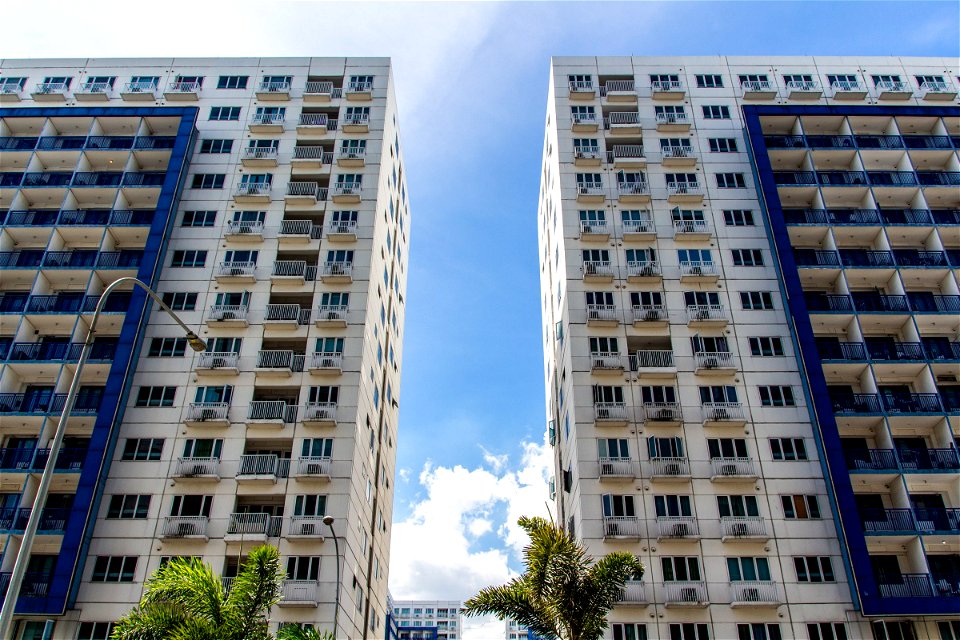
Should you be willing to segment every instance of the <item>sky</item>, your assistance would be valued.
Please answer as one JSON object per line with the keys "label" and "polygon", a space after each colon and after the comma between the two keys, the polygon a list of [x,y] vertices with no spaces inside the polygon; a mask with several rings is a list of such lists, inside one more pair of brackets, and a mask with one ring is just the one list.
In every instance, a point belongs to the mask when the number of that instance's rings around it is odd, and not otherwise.
{"label": "sky", "polygon": [[[397,473],[389,587],[396,598],[464,599],[486,585],[502,583],[517,572],[524,539],[515,522],[520,515],[546,514],[550,456],[544,444],[544,394],[536,215],[550,57],[554,55],[865,55],[960,56],[960,2],[581,2],[365,3],[165,1],[161,3],[45,2],[36,0],[3,8],[7,25],[0,46],[0,58],[203,56],[383,56],[392,57],[412,217],[398,447]],[[465,640],[502,637],[503,624],[493,619],[470,620],[462,635]]]}

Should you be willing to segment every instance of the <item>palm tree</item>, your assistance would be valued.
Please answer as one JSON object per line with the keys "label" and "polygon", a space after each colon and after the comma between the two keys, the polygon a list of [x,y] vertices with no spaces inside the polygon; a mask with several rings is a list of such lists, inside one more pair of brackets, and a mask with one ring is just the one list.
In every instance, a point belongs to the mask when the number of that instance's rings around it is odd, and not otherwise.
{"label": "palm tree", "polygon": [[608,625],[607,614],[619,600],[626,581],[640,578],[645,570],[638,558],[627,552],[614,552],[594,562],[579,543],[561,527],[543,518],[523,516],[517,522],[530,536],[530,544],[523,550],[526,572],[502,586],[487,587],[465,602],[464,612],[468,615],[494,614],[502,619],[511,618],[539,635],[567,640],[598,640]]}
{"label": "palm tree", "polygon": [[321,632],[312,627],[302,627],[296,624],[287,624],[280,627],[277,636],[277,640],[336,640],[332,632]]}
{"label": "palm tree", "polygon": [[274,547],[266,545],[252,549],[228,590],[210,566],[195,558],[175,558],[158,569],[148,581],[140,604],[115,624],[111,640],[273,640],[267,628],[270,608],[280,600],[282,584],[285,574],[280,568],[279,551]]}

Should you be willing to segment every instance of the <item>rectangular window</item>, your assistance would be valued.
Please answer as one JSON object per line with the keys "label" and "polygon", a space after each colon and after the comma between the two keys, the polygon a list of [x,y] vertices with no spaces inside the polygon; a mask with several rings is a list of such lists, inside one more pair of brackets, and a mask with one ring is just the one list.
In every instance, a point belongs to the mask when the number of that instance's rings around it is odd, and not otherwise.
{"label": "rectangular window", "polygon": [[150,495],[114,495],[111,496],[106,517],[110,519],[143,519],[147,518],[151,497]]}
{"label": "rectangular window", "polygon": [[725,105],[704,105],[702,108],[703,117],[706,119],[731,119],[729,107]]}
{"label": "rectangular window", "polygon": [[232,152],[233,140],[227,139],[205,139],[201,141],[200,153],[215,154],[228,154]]}
{"label": "rectangular window", "polygon": [[781,495],[781,501],[785,519],[817,519],[821,518],[821,513],[817,496],[813,495]]}
{"label": "rectangular window", "polygon": [[761,249],[734,249],[730,252],[732,253],[733,262],[735,266],[763,266],[764,263]]}
{"label": "rectangular window", "polygon": [[874,640],[918,640],[912,622],[907,620],[883,620],[871,622],[871,628]]}
{"label": "rectangular window", "polygon": [[669,626],[669,636],[670,640],[710,640],[709,627],[706,623],[671,623]]}
{"label": "rectangular window", "polygon": [[794,461],[799,460],[807,460],[808,458],[804,440],[801,438],[771,438],[770,443],[772,456],[774,460]]}
{"label": "rectangular window", "polygon": [[741,303],[744,310],[771,310],[774,308],[772,300],[772,293],[763,291],[750,291],[748,292],[740,292]]}
{"label": "rectangular window", "polygon": [[157,461],[161,459],[164,442],[163,438],[128,438],[125,442],[124,449],[121,458],[124,461]]}
{"label": "rectangular window", "polygon": [[219,76],[217,85],[217,89],[246,89],[247,87],[249,76],[241,75],[229,75],[225,76]]}
{"label": "rectangular window", "polygon": [[807,629],[809,640],[849,640],[843,622],[823,622],[821,623],[807,623]]}
{"label": "rectangular window", "polygon": [[138,391],[135,406],[140,407],[173,407],[176,389],[176,386],[141,386]]}
{"label": "rectangular window", "polygon": [[198,189],[222,189],[225,181],[225,174],[195,174],[192,179],[191,188]]}
{"label": "rectangular window", "polygon": [[76,640],[109,640],[114,624],[113,622],[81,622]]}
{"label": "rectangular window", "polygon": [[749,343],[752,355],[758,357],[773,357],[784,356],[784,351],[782,338],[774,336],[775,337],[749,337]]}
{"label": "rectangular window", "polygon": [[187,343],[186,338],[180,337],[176,338],[152,338],[148,353],[148,357],[180,357],[184,355]]}
{"label": "rectangular window", "polygon": [[829,582],[835,582],[835,578],[833,570],[831,558],[826,556],[805,556],[801,557],[794,557],[794,563],[797,575],[798,582],[820,583]]}
{"label": "rectangular window", "polygon": [[753,212],[749,210],[735,209],[733,210],[723,210],[724,220],[726,226],[755,226]]}
{"label": "rectangular window", "polygon": [[172,253],[171,266],[172,267],[201,268],[205,266],[207,250],[176,250]]}
{"label": "rectangular window", "polygon": [[718,188],[746,188],[745,179],[744,174],[735,172],[728,172],[724,173],[719,173],[715,174]]}
{"label": "rectangular window", "polygon": [[788,386],[774,385],[762,386],[758,387],[761,400],[762,406],[775,407],[796,406],[792,388]]}
{"label": "rectangular window", "polygon": [[[647,640],[648,638],[645,624],[641,623],[615,623],[611,625],[613,630],[613,640]],[[522,637],[527,638],[526,633]]]}
{"label": "rectangular window", "polygon": [[233,107],[216,106],[210,108],[209,116],[208,119],[212,121],[238,121],[240,116],[241,108],[237,106]]}
{"label": "rectangular window", "polygon": [[696,76],[696,84],[698,88],[723,88],[723,80],[721,75],[715,74],[700,74]]}
{"label": "rectangular window", "polygon": [[161,297],[165,304],[175,311],[190,311],[195,310],[198,294],[195,292],[164,292]]}
{"label": "rectangular window", "polygon": [[138,558],[134,556],[97,556],[94,563],[93,572],[91,578],[91,582],[133,582]]}
{"label": "rectangular window", "polygon": [[737,623],[737,629],[738,635],[737,640],[782,640],[782,635],[778,623]]}
{"label": "rectangular window", "polygon": [[19,91],[23,89],[27,80],[27,77],[17,77],[9,76],[0,78],[0,88],[14,92]]}
{"label": "rectangular window", "polygon": [[738,151],[737,140],[734,138],[709,138],[709,147],[711,152],[720,153],[733,153]]}
{"label": "rectangular window", "polygon": [[181,221],[181,227],[213,227],[215,224],[217,213],[216,211],[184,211]]}
{"label": "rectangular window", "polygon": [[960,620],[951,620],[947,621],[938,621],[937,624],[940,635],[941,636],[940,640],[960,640]]}

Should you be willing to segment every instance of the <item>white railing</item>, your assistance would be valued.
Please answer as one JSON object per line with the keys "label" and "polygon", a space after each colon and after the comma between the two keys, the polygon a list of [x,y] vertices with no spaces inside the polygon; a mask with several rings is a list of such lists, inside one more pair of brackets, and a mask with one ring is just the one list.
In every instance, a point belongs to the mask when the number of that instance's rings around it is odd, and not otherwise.
{"label": "white railing", "polygon": [[304,278],[307,271],[307,265],[306,261],[300,260],[276,260],[273,264],[271,276],[278,277],[295,277]]}
{"label": "white railing", "polygon": [[746,419],[744,408],[741,402],[706,402],[701,405],[703,410],[704,420],[715,421],[741,421]]}
{"label": "white railing", "polygon": [[141,81],[137,82],[129,82],[124,85],[123,93],[153,93],[158,89],[158,85],[156,81]]}
{"label": "white railing", "polygon": [[597,304],[587,304],[587,317],[588,321],[592,320],[601,321],[617,321],[615,305]]}
{"label": "white railing", "polygon": [[327,126],[329,118],[326,114],[305,113],[301,113],[298,120],[298,126],[314,126],[323,127]]}
{"label": "white railing", "polygon": [[679,402],[644,402],[643,405],[645,420],[655,422],[659,421],[666,422],[674,422],[682,420],[681,407]]}
{"label": "white railing", "polygon": [[583,264],[582,269],[584,276],[593,276],[612,277],[613,273],[612,264],[608,261],[584,261]]}
{"label": "white railing", "polygon": [[649,186],[647,182],[643,181],[637,181],[633,182],[618,182],[618,194],[622,196],[625,195],[642,195],[649,194]]}
{"label": "white railing", "polygon": [[820,92],[820,87],[819,82],[811,80],[809,81],[805,80],[801,81],[793,80],[786,83],[787,92]]}
{"label": "white railing", "polygon": [[662,275],[659,261],[653,260],[647,260],[645,261],[631,261],[627,262],[627,273],[628,277],[654,277]]}
{"label": "white railing", "polygon": [[608,225],[606,220],[580,220],[580,234],[605,234],[609,233]]}
{"label": "white railing", "polygon": [[220,458],[210,457],[179,457],[177,461],[174,472],[175,477],[186,478],[200,476],[208,476],[219,477]]}
{"label": "white railing", "polygon": [[600,421],[607,420],[628,420],[627,409],[625,402],[594,402],[594,411],[595,419]]}
{"label": "white railing", "polygon": [[334,421],[336,417],[336,403],[326,402],[309,402],[304,405],[302,419],[305,421]]}
{"label": "white railing", "polygon": [[756,476],[756,472],[753,460],[748,457],[719,457],[711,459],[711,475],[715,477],[752,477]]}
{"label": "white railing", "polygon": [[357,221],[352,220],[336,221],[332,220],[326,224],[326,234],[338,234],[343,235],[356,234],[357,226]]}
{"label": "white railing", "polygon": [[247,419],[255,421],[262,420],[268,420],[272,421],[277,420],[287,423],[291,423],[296,421],[298,406],[289,404],[282,400],[257,400],[249,402]]}
{"label": "white railing", "polygon": [[596,183],[591,183],[587,184],[577,184],[577,195],[590,196],[605,195],[602,184]]}
{"label": "white railing", "polygon": [[696,352],[695,355],[697,368],[702,369],[735,368],[732,352]]}
{"label": "white railing", "polygon": [[652,233],[655,229],[654,222],[650,219],[642,219],[638,220],[631,219],[627,220],[622,220],[623,233]]}
{"label": "white railing", "polygon": [[759,516],[722,516],[720,519],[721,523],[722,535],[725,537],[762,537],[766,535],[766,529],[764,519]]}
{"label": "white railing", "polygon": [[233,261],[229,262],[222,262],[218,264],[215,277],[247,277],[255,275],[255,271],[256,263],[248,261]]}
{"label": "white railing", "polygon": [[640,519],[635,516],[603,516],[604,528],[604,537],[616,537],[620,536],[627,537],[638,537],[642,536]]}
{"label": "white railing", "polygon": [[210,308],[209,320],[218,321],[241,320],[246,320],[249,309],[247,305],[211,305]]}
{"label": "white railing", "polygon": [[360,183],[336,183],[333,188],[333,195],[338,196],[356,195],[360,196],[362,187]]}
{"label": "white railing", "polygon": [[81,86],[80,91],[81,93],[100,94],[107,94],[111,89],[111,85],[107,82],[87,82]]}
{"label": "white railing", "polygon": [[308,145],[299,145],[294,147],[293,159],[312,160],[323,160],[325,153],[324,148],[320,146]]}
{"label": "white railing", "polygon": [[302,457],[297,460],[297,474],[301,476],[330,476],[331,458],[327,456],[311,456],[309,457]]}
{"label": "white railing", "polygon": [[913,93],[906,82],[900,81],[886,80],[888,81],[878,81],[875,85],[878,92],[887,92],[902,93],[906,92]]}
{"label": "white railing", "polygon": [[225,402],[192,402],[187,406],[186,420],[198,422],[211,421],[226,421],[228,417],[229,404]]}
{"label": "white railing", "polygon": [[601,88],[601,95],[604,96],[613,93],[631,93],[635,92],[635,84],[633,80],[609,80],[604,83]]}
{"label": "white railing", "polygon": [[632,363],[631,370],[637,370],[640,368],[667,368],[675,366],[673,350],[637,350],[631,357]]}
{"label": "white railing", "polygon": [[205,536],[209,520],[207,516],[197,515],[199,516],[168,516],[164,518],[164,523],[162,529],[162,536],[166,538],[181,538],[189,536]]}
{"label": "white railing", "polygon": [[662,147],[661,148],[662,158],[686,158],[693,157],[693,152],[692,147],[680,145],[671,145]]}
{"label": "white railing", "polygon": [[710,233],[710,224],[705,220],[674,220],[674,230],[675,234],[697,234]]}
{"label": "white railing", "polygon": [[599,457],[599,473],[600,477],[611,477],[632,478],[636,476],[636,463],[629,457]]}
{"label": "white railing", "polygon": [[581,92],[590,92],[594,91],[594,86],[592,80],[582,80],[580,81],[570,81],[568,86],[570,91]]}
{"label": "white railing", "polygon": [[656,114],[656,122],[659,124],[686,124],[689,122],[687,114],[684,112],[660,112]]}
{"label": "white railing", "polygon": [[708,603],[706,584],[702,581],[669,581],[664,583],[665,601],[669,603],[689,604],[693,605]]}
{"label": "white railing", "polygon": [[176,93],[195,93],[199,91],[201,86],[200,82],[196,81],[180,81],[176,82],[172,82],[167,92]]}
{"label": "white railing", "polygon": [[248,147],[243,148],[242,158],[259,160],[274,159],[278,158],[278,149],[275,147]]}
{"label": "white railing", "polygon": [[260,350],[257,356],[256,367],[260,369],[288,369],[293,370],[294,362],[294,351],[290,350]]}
{"label": "white railing", "polygon": [[677,477],[690,475],[689,459],[682,457],[659,457],[651,459],[651,474],[654,476],[673,477]]}
{"label": "white railing", "polygon": [[327,94],[332,94],[334,90],[333,82],[327,81],[308,81],[305,85],[304,94],[318,94],[322,95]]}
{"label": "white railing", "polygon": [[349,113],[344,115],[342,122],[343,125],[368,125],[370,117],[368,113]]}
{"label": "white railing", "polygon": [[924,81],[919,84],[919,88],[922,95],[925,95],[931,93],[953,93],[952,88],[947,82],[937,81]]}
{"label": "white railing", "polygon": [[638,580],[627,580],[620,592],[618,602],[626,604],[642,604],[647,602],[644,583]]}
{"label": "white railing", "polygon": [[640,123],[639,114],[638,112],[610,112],[608,116],[608,121],[610,126],[627,125],[636,125]]}
{"label": "white railing", "polygon": [[275,304],[266,304],[264,320],[269,321],[299,321],[301,308],[298,304]]}
{"label": "white railing", "polygon": [[632,317],[634,322],[643,321],[663,321],[668,319],[668,313],[665,306],[661,304],[649,304],[645,305],[632,305]]}
{"label": "white railing", "polygon": [[228,522],[227,534],[232,535],[242,535],[246,534],[255,535],[279,535],[279,524],[281,518],[273,516],[267,513],[231,513]]}
{"label": "white railing", "polygon": [[652,81],[651,85],[653,92],[669,92],[684,91],[684,86],[681,81],[671,81],[658,80],[656,81]]}
{"label": "white railing", "polygon": [[263,81],[259,85],[257,91],[262,92],[274,93],[289,92],[291,88],[290,82],[284,81],[275,82]]}
{"label": "white railing", "polygon": [[857,92],[867,92],[865,87],[860,81],[835,80],[830,85],[835,94],[837,93],[850,92],[850,93]]}
{"label": "white railing", "polygon": [[47,83],[38,83],[36,87],[35,93],[42,94],[64,94],[68,92],[69,88],[68,83],[62,82],[51,82]]}
{"label": "white railing", "polygon": [[775,603],[779,602],[778,590],[774,581],[731,581],[731,602],[750,602]]}
{"label": "white railing", "polygon": [[601,156],[600,150],[598,146],[583,146],[575,148],[575,157],[578,159],[599,159]]}
{"label": "white railing", "polygon": [[366,147],[341,147],[337,153],[337,157],[341,159],[361,159],[366,157]]}
{"label": "white railing", "polygon": [[705,305],[688,305],[686,308],[687,321],[716,321],[727,320],[725,309],[723,305],[713,305],[707,304]]}
{"label": "white railing", "polygon": [[282,594],[282,598],[281,602],[317,602],[318,596],[319,585],[317,581],[309,580],[296,580],[288,579],[283,581]]}
{"label": "white railing", "polygon": [[667,538],[681,538],[699,536],[699,529],[697,519],[692,516],[657,516],[656,519],[658,528],[659,536]]}
{"label": "white railing", "polygon": [[324,263],[321,273],[325,277],[352,277],[352,270],[353,266],[352,262],[342,262],[335,261]]}
{"label": "white railing", "polygon": [[713,276],[718,275],[716,264],[711,261],[681,261],[679,265],[681,276],[691,276],[695,277],[702,276]]}
{"label": "white railing", "polygon": [[240,456],[239,466],[237,473],[238,478],[246,476],[264,476],[262,475],[274,476],[278,475],[280,457],[274,454],[245,454]]}
{"label": "white railing", "polygon": [[310,369],[341,369],[343,356],[342,352],[313,352],[310,356]]}
{"label": "white railing", "polygon": [[308,236],[312,235],[313,227],[313,222],[309,220],[282,220],[279,232],[280,235],[285,236]]}
{"label": "white railing", "polygon": [[574,124],[597,124],[598,120],[596,113],[573,113],[572,118]]}
{"label": "white railing", "polygon": [[323,516],[307,516],[298,515],[290,517],[290,528],[288,534],[289,536],[312,537],[322,537],[326,529],[323,523]]}
{"label": "white railing", "polygon": [[772,83],[767,80],[755,80],[751,81],[743,81],[741,84],[742,91],[745,93],[752,92],[769,92],[774,90]]}
{"label": "white railing", "polygon": [[232,220],[227,222],[227,234],[234,235],[255,235],[263,233],[264,225],[263,221],[250,221]]}
{"label": "white railing", "polygon": [[702,193],[700,184],[696,181],[688,181],[684,182],[667,182],[667,189],[668,195],[698,195]]}
{"label": "white railing", "polygon": [[285,119],[285,113],[277,112],[269,112],[265,113],[255,113],[251,120],[251,124],[260,125],[273,125],[282,124]]}
{"label": "white railing", "polygon": [[330,304],[324,305],[322,304],[317,306],[317,312],[316,321],[342,321],[346,320],[348,305],[334,305]]}
{"label": "white railing", "polygon": [[272,187],[271,183],[261,182],[249,182],[245,183],[241,183],[235,187],[235,196],[261,196],[270,194]]}
{"label": "white railing", "polygon": [[613,158],[616,159],[621,158],[638,159],[644,157],[643,145],[613,145],[612,150]]}
{"label": "white railing", "polygon": [[197,368],[207,369],[230,368],[238,368],[239,354],[234,352],[214,352],[206,351],[198,354]]}
{"label": "white railing", "polygon": [[372,90],[372,81],[360,81],[358,82],[348,82],[347,92],[368,92]]}
{"label": "white railing", "polygon": [[22,88],[19,84],[9,83],[0,84],[0,95],[16,95],[20,96],[22,92]]}
{"label": "white railing", "polygon": [[591,366],[594,369],[604,369],[611,370],[618,369],[622,370],[624,367],[623,361],[619,353],[613,352],[593,352],[590,354]]}
{"label": "white railing", "polygon": [[319,188],[319,184],[315,182],[303,181],[292,181],[287,184],[286,196],[297,196],[312,197],[313,199],[317,199]]}

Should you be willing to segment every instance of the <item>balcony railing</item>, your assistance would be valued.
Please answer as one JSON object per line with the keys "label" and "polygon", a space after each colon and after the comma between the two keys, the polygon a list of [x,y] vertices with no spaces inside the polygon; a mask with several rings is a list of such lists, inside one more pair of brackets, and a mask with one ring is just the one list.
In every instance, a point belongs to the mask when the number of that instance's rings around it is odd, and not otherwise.
{"label": "balcony railing", "polygon": [[66,94],[69,90],[69,83],[63,82],[44,82],[36,84],[35,93],[40,94]]}
{"label": "balcony railing", "polygon": [[163,538],[181,538],[195,536],[206,536],[209,519],[207,516],[199,515],[195,516],[168,516],[164,518],[161,534]]}
{"label": "balcony railing", "polygon": [[343,356],[342,352],[329,351],[327,352],[313,352],[310,356],[310,369],[323,369],[338,370],[342,368]]}
{"label": "balcony railing", "polygon": [[308,81],[305,85],[304,94],[323,95],[332,94],[336,91],[338,92],[341,90],[335,88],[332,82],[328,81]]}
{"label": "balcony railing", "polygon": [[776,583],[772,581],[754,580],[731,581],[731,602],[736,604],[767,603],[776,603],[780,602]]}
{"label": "balcony railing", "polygon": [[647,195],[650,193],[649,184],[644,181],[638,181],[634,182],[618,182],[617,186],[618,196],[643,195]]}
{"label": "balcony railing", "polygon": [[141,81],[125,83],[123,93],[147,93],[156,92],[158,88],[157,81]]}
{"label": "balcony railing", "polygon": [[702,189],[698,181],[687,181],[685,182],[668,182],[666,186],[668,195],[702,195]]}
{"label": "balcony railing", "polygon": [[588,304],[586,309],[588,321],[618,322],[615,305],[597,304]]}
{"label": "balcony railing", "polygon": [[593,183],[579,183],[577,186],[577,192],[578,196],[601,196],[606,195],[601,184]]}
{"label": "balcony railing", "polygon": [[686,538],[699,536],[699,529],[697,519],[692,516],[657,516],[656,520],[658,528],[658,533],[660,538]]}
{"label": "balcony railing", "polygon": [[885,81],[879,81],[875,83],[875,87],[879,95],[880,94],[889,92],[892,93],[908,93],[913,94],[912,90],[907,83],[902,81],[887,80]]}
{"label": "balcony railing", "polygon": [[297,304],[279,304],[273,303],[266,305],[265,309],[264,320],[268,322],[296,322],[297,324],[304,325],[309,323],[311,314],[310,309],[303,309]]}
{"label": "balcony railing", "polygon": [[917,171],[916,178],[921,186],[956,186],[960,185],[960,171]]}
{"label": "balcony railing", "polygon": [[677,422],[682,420],[681,406],[679,402],[644,402],[643,405],[645,418],[647,422]]}
{"label": "balcony railing", "polygon": [[819,82],[811,80],[794,80],[786,82],[786,86],[788,93],[798,92],[799,93],[809,93],[820,92],[821,90]]}
{"label": "balcony railing", "polygon": [[738,478],[755,477],[757,474],[755,464],[752,458],[748,457],[715,457],[710,460],[712,477],[723,477]]}
{"label": "balcony railing", "polygon": [[241,183],[235,187],[234,195],[242,197],[265,196],[269,196],[271,192],[272,187],[270,183],[252,182],[247,183]]}
{"label": "balcony railing", "polygon": [[695,352],[695,357],[697,369],[711,369],[734,368],[736,366],[731,352]]}
{"label": "balcony railing", "polygon": [[701,404],[704,420],[717,422],[726,421],[742,421],[746,420],[746,412],[741,402],[706,402]]}
{"label": "balcony railing", "polygon": [[593,82],[590,80],[580,80],[578,81],[570,81],[568,85],[570,91],[577,92],[591,92],[595,91]]}
{"label": "balcony railing", "polygon": [[627,405],[623,402],[594,402],[594,413],[595,419],[601,421],[612,420],[619,421],[628,419]]}
{"label": "balcony railing", "polygon": [[639,125],[640,121],[638,112],[611,112],[605,120],[605,122],[609,128],[614,128],[620,126],[626,126],[633,127]]}
{"label": "balcony railing", "polygon": [[630,277],[644,278],[657,277],[661,276],[661,267],[659,261],[653,260],[646,260],[644,261],[631,261],[627,262],[627,276]]}
{"label": "balcony railing", "polygon": [[901,361],[911,361],[924,360],[926,357],[921,343],[903,342],[893,342],[889,343],[868,343],[866,348],[872,360]]}
{"label": "balcony railing", "polygon": [[321,267],[321,273],[323,277],[352,277],[353,265],[351,262],[346,262],[332,261],[330,262],[325,262]]}
{"label": "balcony railing", "polygon": [[245,321],[248,313],[248,305],[232,305],[216,304],[210,306],[210,311],[208,319],[212,321]]}
{"label": "balcony railing", "polygon": [[282,518],[277,516],[272,516],[268,513],[231,513],[228,522],[227,535],[264,535],[270,537],[276,537],[280,535]]}
{"label": "balcony railing", "polygon": [[258,369],[283,369],[291,371],[302,371],[303,365],[304,354],[298,354],[291,350],[262,350],[258,352],[256,364]]}
{"label": "balcony railing", "polygon": [[664,600],[669,604],[698,605],[708,603],[706,583],[702,581],[668,581],[664,583]]}
{"label": "balcony railing", "polygon": [[599,462],[599,473],[600,477],[632,478],[636,476],[636,462],[629,457],[600,457]]}
{"label": "balcony railing", "polygon": [[238,479],[247,476],[264,476],[287,477],[289,474],[289,468],[290,462],[289,458],[281,458],[274,454],[243,454],[240,458],[237,474]]}
{"label": "balcony railing", "polygon": [[613,145],[612,149],[609,153],[609,161],[614,162],[618,159],[628,159],[635,160],[642,159],[644,155],[643,145]]}
{"label": "balcony railing", "polygon": [[215,274],[216,277],[255,277],[256,263],[247,261],[232,261],[230,262],[222,262],[218,264]]}
{"label": "balcony railing", "polygon": [[353,113],[351,114],[346,114],[341,121],[342,125],[347,126],[368,125],[369,123],[370,117],[368,113]]}
{"label": "balcony railing", "polygon": [[611,263],[608,261],[584,261],[582,267],[583,274],[587,277],[613,277],[613,269]]}
{"label": "balcony railing", "polygon": [[108,94],[112,88],[110,82],[85,82],[79,89],[78,93],[97,94]]}
{"label": "balcony railing", "polygon": [[673,477],[681,477],[690,475],[690,466],[688,458],[683,457],[657,457],[650,460],[652,476]]}
{"label": "balcony railing", "polygon": [[172,83],[171,83],[167,91],[171,93],[195,93],[199,91],[201,87],[201,83],[197,81],[177,81]]}
{"label": "balcony railing", "polygon": [[574,113],[572,119],[574,124],[587,124],[596,125],[599,121],[597,115],[594,113]]}
{"label": "balcony railing", "polygon": [[232,220],[227,222],[227,234],[232,235],[258,235],[263,233],[264,227],[264,223],[261,221],[250,221]]}
{"label": "balcony railing", "polygon": [[623,360],[620,354],[616,352],[591,352],[590,357],[591,366],[593,369],[610,370],[624,370],[624,365]]}
{"label": "balcony railing", "polygon": [[849,395],[835,396],[831,397],[834,413],[839,414],[873,414],[881,412],[881,408],[879,396],[873,393],[854,393]]}
{"label": "balcony railing", "polygon": [[315,280],[316,274],[316,265],[308,265],[304,260],[278,260],[273,263],[271,273],[271,277],[279,277],[302,278],[308,281]]}
{"label": "balcony railing", "polygon": [[855,309],[860,312],[881,312],[906,313],[910,311],[907,295],[897,295],[879,294],[863,292],[853,292],[853,301]]}
{"label": "balcony railing", "polygon": [[650,304],[646,305],[632,305],[632,317],[634,322],[655,321],[664,321],[668,319],[668,313],[666,307],[661,304]]}
{"label": "balcony railing", "polygon": [[328,456],[305,456],[298,459],[296,468],[298,476],[330,476],[332,459]]}
{"label": "balcony railing", "polygon": [[622,537],[639,538],[642,534],[642,525],[638,517],[634,516],[605,516],[603,517],[604,523],[604,537]]}
{"label": "balcony railing", "polygon": [[767,533],[764,519],[759,516],[724,516],[720,518],[722,534],[723,537],[740,538],[766,537]]}
{"label": "balcony railing", "polygon": [[692,147],[681,145],[670,145],[666,146],[661,146],[662,158],[678,159],[695,157]]}
{"label": "balcony railing", "polygon": [[770,81],[764,80],[757,80],[753,81],[741,81],[741,89],[744,94],[751,93],[764,93],[775,92],[776,90]]}
{"label": "balcony railing", "polygon": [[318,603],[319,582],[312,580],[297,580],[287,579],[283,581],[281,603],[289,603],[293,602],[304,603]]}
{"label": "balcony railing", "polygon": [[630,356],[631,371],[637,371],[644,368],[670,368],[675,367],[674,355],[672,350],[639,350]]}
{"label": "balcony railing", "polygon": [[872,509],[860,509],[859,514],[865,533],[913,532],[917,530],[917,524],[914,519],[912,510],[908,508],[898,509],[870,508]]}
{"label": "balcony railing", "polygon": [[325,305],[318,305],[316,317],[317,321],[345,321],[347,316],[348,306],[346,305],[337,305],[327,304]]}
{"label": "balcony railing", "polygon": [[275,147],[244,147],[241,158],[249,160],[274,160],[278,158],[278,149]]}
{"label": "balcony railing", "polygon": [[887,394],[881,394],[882,403],[887,413],[899,414],[902,413],[940,413],[944,410],[938,393],[906,393],[893,395]]}
{"label": "balcony railing", "polygon": [[911,598],[920,597],[929,598],[938,596],[939,592],[936,588],[929,574],[903,574],[897,577],[885,576],[878,580],[879,594],[881,598]]}
{"label": "balcony railing", "polygon": [[711,277],[719,275],[717,267],[715,263],[711,261],[680,261],[679,267],[681,277],[685,276],[696,277]]}
{"label": "balcony railing", "polygon": [[186,419],[188,421],[202,422],[209,421],[228,421],[229,404],[225,402],[192,402],[187,406]]}
{"label": "balcony railing", "polygon": [[282,125],[285,119],[285,112],[268,112],[266,113],[255,113],[251,119],[251,125]]}
{"label": "balcony railing", "polygon": [[609,234],[609,226],[606,220],[580,220],[580,231],[581,235],[586,234]]}
{"label": "balcony railing", "polygon": [[651,87],[653,92],[673,92],[684,91],[684,86],[682,81],[664,80],[656,80],[651,82]]}
{"label": "balcony railing", "polygon": [[326,233],[329,235],[347,235],[356,234],[358,225],[356,220],[331,220],[326,225]]}
{"label": "balcony railing", "polygon": [[250,402],[248,407],[247,418],[250,421],[280,421],[284,423],[293,423],[297,421],[298,406],[294,404],[289,404],[285,401],[281,400],[255,400]]}
{"label": "balcony railing", "polygon": [[689,118],[685,112],[661,112],[656,114],[656,120],[657,124],[662,124],[669,125],[680,124],[684,125],[689,124]]}
{"label": "balcony railing", "polygon": [[330,120],[326,114],[306,113],[301,113],[298,120],[298,126],[307,126],[326,127],[330,128]]}
{"label": "balcony railing", "polygon": [[834,80],[830,85],[835,95],[839,93],[866,93],[866,87],[860,81],[838,80]]}
{"label": "balcony railing", "polygon": [[337,404],[330,402],[309,402],[304,405],[303,410],[302,420],[306,422],[313,421],[335,421]]}
{"label": "balcony railing", "polygon": [[291,88],[291,83],[286,81],[261,81],[258,86],[257,91],[265,93],[282,93],[289,92]]}
{"label": "balcony railing", "polygon": [[647,602],[647,597],[645,591],[644,583],[639,580],[627,580],[621,590],[618,598],[618,602],[624,604],[642,604]]}
{"label": "balcony railing", "polygon": [[865,361],[867,357],[866,349],[864,344],[859,342],[840,342],[838,343],[827,343],[819,344],[817,348],[821,360],[836,360]]}
{"label": "balcony railing", "polygon": [[220,459],[216,457],[181,457],[177,459],[174,471],[174,477],[187,478],[202,476],[213,477],[219,477]]}
{"label": "balcony railing", "polygon": [[323,516],[309,516],[295,515],[290,518],[290,526],[288,536],[297,537],[310,537],[321,538],[327,529],[323,522]]}

